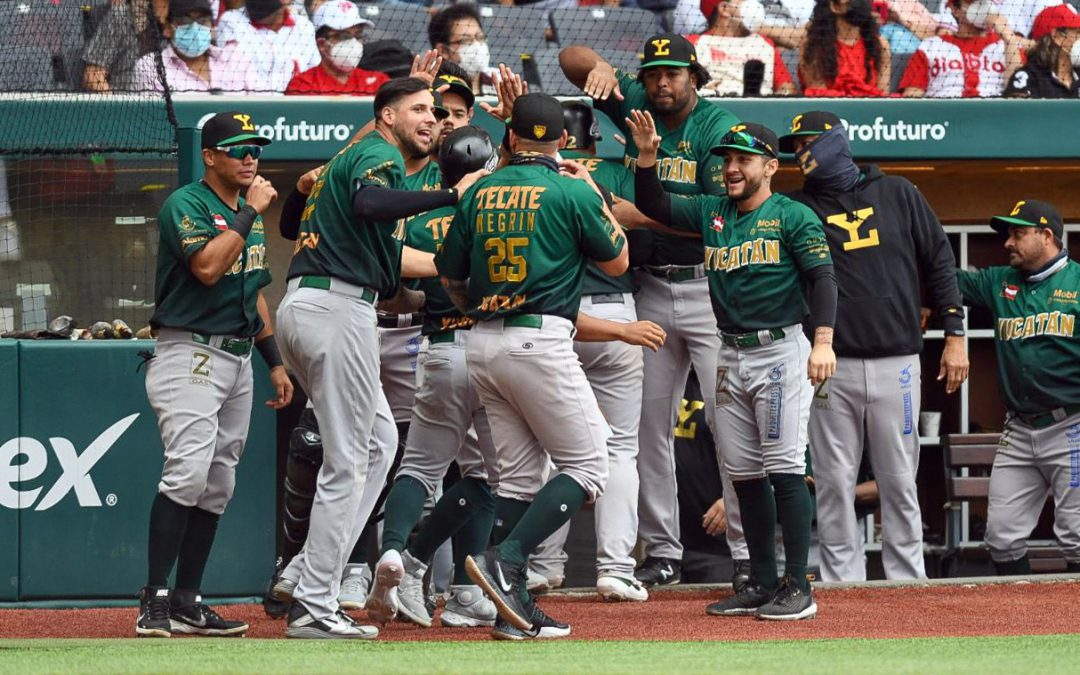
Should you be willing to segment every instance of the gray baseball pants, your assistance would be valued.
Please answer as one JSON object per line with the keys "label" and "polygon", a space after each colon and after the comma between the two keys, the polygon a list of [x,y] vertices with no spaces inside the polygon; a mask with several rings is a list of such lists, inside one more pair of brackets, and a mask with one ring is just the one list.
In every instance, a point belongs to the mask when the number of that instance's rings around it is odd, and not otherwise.
{"label": "gray baseball pants", "polygon": [[[378,327],[380,356],[380,379],[396,423],[406,423],[410,420],[417,384],[418,356],[422,340],[420,325],[392,328]],[[402,319],[408,319],[412,315],[402,315]]]}

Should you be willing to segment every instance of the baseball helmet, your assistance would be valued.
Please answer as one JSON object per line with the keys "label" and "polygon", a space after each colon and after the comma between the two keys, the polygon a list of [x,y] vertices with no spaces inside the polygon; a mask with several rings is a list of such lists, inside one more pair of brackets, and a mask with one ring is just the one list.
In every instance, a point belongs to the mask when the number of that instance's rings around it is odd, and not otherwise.
{"label": "baseball helmet", "polygon": [[439,150],[438,161],[443,174],[444,184],[452,186],[459,182],[464,175],[480,169],[494,170],[498,160],[495,147],[489,134],[484,130],[476,126],[469,125],[457,129],[450,133],[442,143]]}
{"label": "baseball helmet", "polygon": [[566,149],[580,149],[589,148],[602,138],[599,129],[599,122],[594,113],[593,109],[590,105],[579,100],[564,100],[562,104],[564,116],[564,123],[568,136]]}

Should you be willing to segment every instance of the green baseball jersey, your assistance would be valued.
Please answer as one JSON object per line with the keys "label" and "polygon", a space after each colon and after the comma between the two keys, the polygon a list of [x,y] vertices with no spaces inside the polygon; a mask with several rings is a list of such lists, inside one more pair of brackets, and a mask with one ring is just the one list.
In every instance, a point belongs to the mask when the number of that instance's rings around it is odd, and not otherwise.
{"label": "green baseball jersey", "polygon": [[478,181],[459,201],[452,225],[435,262],[441,274],[455,280],[469,279],[467,315],[480,321],[520,314],[552,314],[576,321],[587,258],[606,262],[617,257],[626,243],[603,213],[601,199],[586,182],[566,177],[539,163],[508,166]]}
{"label": "green baseball jersey", "polygon": [[[421,332],[426,335],[452,329],[469,328],[473,325],[474,320],[464,315],[454,306],[442,285],[439,275],[417,280],[417,288],[425,292],[424,320]],[[406,244],[418,250],[435,253],[441,249],[454,217],[455,209],[452,205],[429,211],[409,219],[406,225]]]}
{"label": "green baseball jersey", "polygon": [[736,333],[783,327],[803,322],[809,312],[799,272],[832,262],[828,245],[819,218],[810,208],[783,195],[774,194],[753,212],[739,213],[736,202],[726,197],[703,195],[691,197],[672,195],[671,202],[672,227],[702,232],[704,246],[705,268],[709,281],[711,299],[718,326],[724,332]]}
{"label": "green baseball jersey", "polygon": [[356,221],[351,210],[355,182],[358,178],[365,184],[396,189],[404,189],[404,166],[400,152],[377,132],[373,131],[358,141],[347,146],[328,162],[310,192],[302,216],[288,278],[306,275],[329,276],[357,285],[374,289],[384,296],[394,293],[399,283],[401,244],[404,238],[404,220],[386,222]]}
{"label": "green baseball jersey", "polygon": [[[159,243],[155,289],[155,311],[151,319],[151,326],[184,329],[207,334],[254,336],[262,330],[263,322],[257,311],[258,291],[271,282],[262,217],[258,216],[247,237],[245,246],[232,266],[215,285],[207,287],[190,272],[190,259],[211,240],[229,228],[237,212],[223,202],[205,182],[199,181],[180,188],[165,201],[158,215]],[[243,207],[245,203],[241,197],[237,207]]]}
{"label": "green baseball jersey", "polygon": [[[634,176],[624,165],[588,155],[579,151],[561,151],[562,157],[580,162],[589,170],[595,182],[605,188],[614,195],[633,203],[634,199]],[[583,295],[634,292],[635,288],[632,273],[628,272],[618,277],[612,277],[599,270],[594,263],[590,262],[587,267],[582,291]]]}
{"label": "green baseball jersey", "polygon": [[1018,271],[1006,266],[997,266],[977,271],[957,270],[958,285],[966,304],[991,309],[995,320],[995,338],[1000,384],[1007,407],[1012,411],[1025,414],[1044,413],[1057,408],[1080,403],[1080,340],[1076,331],[1077,318],[1080,312],[1080,263],[1070,260],[1066,266],[1040,282],[1026,282]]}
{"label": "green baseball jersey", "polygon": [[[639,153],[625,122],[631,110],[648,110],[653,113],[661,143],[658,151],[656,169],[665,191],[675,194],[693,195],[697,194],[726,195],[722,170],[723,158],[709,152],[731,128],[739,123],[738,118],[727,110],[705,99],[699,99],[694,109],[680,127],[668,130],[656,115],[656,111],[647,102],[644,86],[630,74],[617,72],[618,82],[624,98],[621,102],[612,96],[605,101],[594,101],[594,105],[610,117],[626,139],[625,163],[632,171]],[[703,246],[700,240],[653,232],[654,252],[649,264],[663,265],[670,264],[688,265],[701,263],[703,259]]]}
{"label": "green baseball jersey", "polygon": [[435,191],[441,189],[442,185],[442,174],[438,163],[431,159],[422,169],[413,174],[404,176],[404,189],[426,191]]}

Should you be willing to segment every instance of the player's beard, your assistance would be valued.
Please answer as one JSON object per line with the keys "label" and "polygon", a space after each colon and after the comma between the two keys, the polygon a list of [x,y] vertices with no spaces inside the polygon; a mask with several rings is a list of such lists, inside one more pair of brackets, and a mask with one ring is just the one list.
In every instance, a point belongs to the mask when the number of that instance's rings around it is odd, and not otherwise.
{"label": "player's beard", "polygon": [[418,126],[413,129],[411,134],[403,125],[396,125],[394,129],[395,135],[398,139],[402,150],[402,154],[414,159],[419,159],[428,156],[432,151],[435,145],[435,140],[437,131],[435,127],[431,127],[432,141],[427,141],[423,140],[416,134],[420,127]]}
{"label": "player's beard", "polygon": [[745,201],[753,197],[762,187],[764,183],[764,175],[753,180],[748,177],[747,178],[744,173],[742,185],[743,189],[739,196],[729,195],[732,200],[738,203]]}

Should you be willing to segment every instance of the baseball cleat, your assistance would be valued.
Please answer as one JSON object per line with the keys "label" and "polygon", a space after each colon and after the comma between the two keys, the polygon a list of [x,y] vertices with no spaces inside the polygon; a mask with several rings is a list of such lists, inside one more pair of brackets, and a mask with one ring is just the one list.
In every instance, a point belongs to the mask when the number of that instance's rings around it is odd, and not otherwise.
{"label": "baseball cleat", "polygon": [[707,614],[715,616],[745,616],[752,615],[761,607],[770,601],[774,595],[756,583],[751,581],[744,586],[742,591],[722,600],[708,605],[706,609]]}
{"label": "baseball cleat", "polygon": [[501,560],[497,548],[494,547],[474,556],[466,556],[466,570],[469,576],[485,593],[494,603],[500,616],[510,624],[522,631],[530,631],[533,627],[530,619],[531,611],[523,603],[521,598],[523,590],[522,585],[525,581],[525,566],[511,566]]}
{"label": "baseball cleat", "polygon": [[360,564],[349,564],[345,566],[338,598],[339,606],[345,610],[360,610],[364,608],[368,596],[368,592],[372,579],[371,568],[365,563]]}
{"label": "baseball cleat", "polygon": [[392,549],[385,552],[377,563],[374,576],[374,582],[365,604],[365,608],[371,620],[384,624],[388,623],[396,618],[399,609],[398,594],[398,588],[404,575],[404,566],[401,555],[398,551]]}
{"label": "baseball cleat", "polygon": [[427,610],[423,579],[428,566],[418,560],[406,550],[401,555],[404,566],[404,573],[397,595],[399,605],[397,617],[425,628],[430,627],[433,619],[432,614]]}
{"label": "baseball cleat", "polygon": [[737,594],[743,590],[750,581],[750,563],[748,559],[733,559],[732,589]]}
{"label": "baseball cleat", "polygon": [[172,594],[169,618],[172,632],[178,633],[216,637],[242,637],[250,627],[244,622],[224,619],[211,608],[203,603],[201,595],[196,592],[177,590]]}
{"label": "baseball cleat", "polygon": [[790,576],[786,575],[781,581],[780,587],[769,602],[761,606],[755,613],[755,618],[765,620],[790,621],[815,618],[817,611],[817,606],[813,599],[811,590],[802,590]]}
{"label": "baseball cleat", "polygon": [[669,558],[653,557],[649,556],[635,571],[633,576],[646,588],[663,585],[673,585],[679,583],[681,572],[681,564],[679,560]]}
{"label": "baseball cleat", "polygon": [[301,603],[297,602],[290,608],[286,630],[286,637],[304,639],[375,639],[380,631],[374,626],[361,625],[340,610],[329,620],[316,620]]}
{"label": "baseball cleat", "polygon": [[291,603],[293,600],[293,595],[299,582],[281,576],[271,588],[271,596],[275,599],[281,602]]}
{"label": "baseball cleat", "polygon": [[493,602],[486,597],[478,586],[472,585],[451,585],[450,590],[450,596],[445,605],[440,617],[441,625],[445,627],[490,627],[496,625],[497,611]]}
{"label": "baseball cleat", "polygon": [[170,620],[170,592],[168,588],[147,586],[140,590],[140,609],[135,630],[137,637],[171,637],[172,628]]}
{"label": "baseball cleat", "polygon": [[273,573],[269,581],[262,601],[262,605],[265,613],[270,617],[276,619],[283,618],[288,612],[290,603],[277,599],[274,595],[273,589],[281,579],[280,575],[284,567],[283,559],[279,556],[276,560]]}
{"label": "baseball cleat", "polygon": [[639,602],[646,601],[649,597],[648,592],[638,580],[630,576],[609,573],[598,576],[596,587],[598,595],[607,601],[635,601]]}
{"label": "baseball cleat", "polygon": [[557,620],[545,614],[537,603],[533,600],[531,618],[535,627],[529,631],[523,631],[511,625],[500,617],[496,619],[495,625],[491,635],[495,640],[513,641],[520,641],[532,639],[555,639],[568,636],[572,632],[569,624]]}

